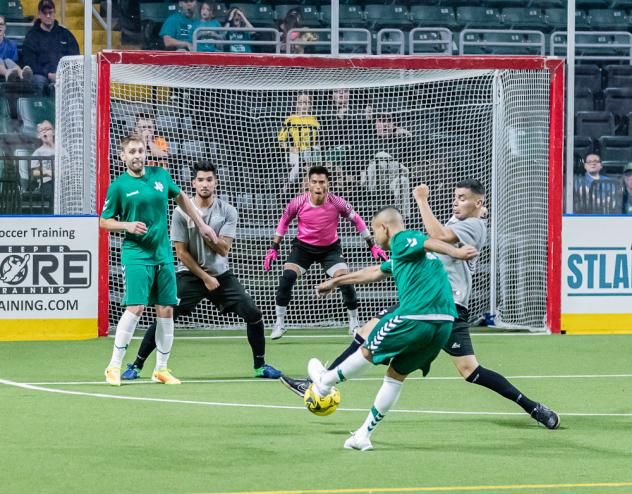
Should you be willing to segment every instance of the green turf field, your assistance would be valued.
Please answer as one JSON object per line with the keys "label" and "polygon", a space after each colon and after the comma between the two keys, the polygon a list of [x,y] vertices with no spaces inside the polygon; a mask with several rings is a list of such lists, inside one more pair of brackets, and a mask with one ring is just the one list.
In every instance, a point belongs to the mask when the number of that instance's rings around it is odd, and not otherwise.
{"label": "green turf field", "polygon": [[[444,353],[438,357],[428,379],[415,378],[405,384],[400,401],[373,435],[374,452],[347,451],[341,447],[349,432],[361,424],[380,385],[384,368],[372,368],[363,380],[341,384],[342,407],[330,417],[318,418],[305,410],[300,400],[277,382],[251,379],[249,348],[242,332],[221,332],[218,339],[194,339],[178,334],[170,366],[183,383],[180,387],[149,383],[151,362],[141,382],[114,388],[103,384],[103,371],[111,354],[112,338],[75,342],[30,342],[0,343],[0,413],[0,493],[196,493],[281,491],[290,492],[452,492],[631,493],[632,485],[632,335],[600,336],[474,336],[474,343],[481,363],[508,376],[527,396],[545,403],[561,413],[562,427],[554,432],[540,427],[518,407],[482,387],[463,382]],[[290,375],[303,376],[308,358],[333,359],[349,340],[323,331],[324,338],[291,337],[318,333],[296,330],[277,342],[267,342],[268,361]],[[127,356],[132,359],[140,341],[134,340]],[[29,387],[17,387],[6,382],[29,383]]]}

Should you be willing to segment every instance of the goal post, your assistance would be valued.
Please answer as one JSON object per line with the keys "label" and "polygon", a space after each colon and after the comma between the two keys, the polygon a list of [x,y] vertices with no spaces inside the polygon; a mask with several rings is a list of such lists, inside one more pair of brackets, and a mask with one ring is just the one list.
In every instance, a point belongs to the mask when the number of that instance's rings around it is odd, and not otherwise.
{"label": "goal post", "polygon": [[[489,239],[474,274],[469,316],[473,322],[487,315],[499,327],[560,332],[560,315],[564,60],[551,57],[501,56],[422,57],[418,56],[357,56],[335,57],[164,52],[104,51],[97,56],[97,79],[93,79],[96,108],[94,195],[85,199],[95,213],[100,213],[109,181],[125,170],[117,158],[117,143],[134,130],[137,114],[152,115],[156,134],[168,142],[168,156],[163,163],[186,192],[190,192],[190,166],[199,158],[211,159],[219,166],[219,195],[237,208],[241,219],[229,262],[262,311],[267,326],[274,321],[274,291],[295,230],[291,229],[283,243],[279,263],[267,274],[263,272],[262,261],[286,202],[302,190],[304,170],[312,164],[323,163],[334,172],[330,190],[348,199],[367,221],[377,208],[392,202],[403,210],[408,227],[423,228],[411,195],[412,187],[423,182],[430,184],[432,209],[443,223],[451,216],[453,188],[464,178],[478,178],[486,188]],[[324,276],[316,265],[296,285],[285,322],[290,326],[346,326],[346,311],[339,296],[315,300],[312,286]],[[121,315],[120,236],[100,233],[99,334],[105,334]],[[363,321],[397,299],[392,283],[356,287]],[[373,262],[364,244],[348,223],[341,219],[340,234],[343,251],[352,270]],[[179,321],[184,326],[222,328],[241,324],[236,317],[224,315],[205,302],[194,314]],[[289,121],[300,95],[307,95],[308,113],[317,123],[309,143],[304,133],[307,119]],[[69,93],[57,95],[60,133],[77,112]],[[58,86],[70,86],[79,61],[73,58],[61,63]],[[332,94],[343,92],[351,125],[335,124],[339,106]],[[76,138],[63,149],[68,167],[73,153],[82,153]],[[55,191],[61,197],[71,190],[70,186]],[[73,213],[62,206],[58,213]]]}

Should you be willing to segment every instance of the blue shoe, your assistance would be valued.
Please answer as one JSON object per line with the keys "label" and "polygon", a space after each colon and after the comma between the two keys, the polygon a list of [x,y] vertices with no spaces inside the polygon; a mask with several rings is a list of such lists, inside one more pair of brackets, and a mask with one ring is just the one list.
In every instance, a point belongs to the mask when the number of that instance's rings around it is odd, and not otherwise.
{"label": "blue shoe", "polygon": [[121,375],[121,379],[124,380],[134,380],[140,378],[140,373],[141,375],[142,370],[133,364],[127,364],[127,368]]}
{"label": "blue shoe", "polygon": [[255,369],[255,377],[267,379],[278,379],[284,374],[275,368],[268,364],[265,364],[261,367]]}

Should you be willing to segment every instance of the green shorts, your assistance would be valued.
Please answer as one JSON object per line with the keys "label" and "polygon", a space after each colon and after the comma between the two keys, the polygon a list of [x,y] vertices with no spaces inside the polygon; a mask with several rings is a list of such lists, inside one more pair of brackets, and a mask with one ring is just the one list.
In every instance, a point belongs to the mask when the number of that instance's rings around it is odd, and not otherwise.
{"label": "green shorts", "polygon": [[177,289],[174,264],[170,263],[169,264],[153,265],[124,265],[125,292],[121,305],[126,306],[135,305],[154,306],[152,305],[171,306],[178,305]]}
{"label": "green shorts", "polygon": [[365,341],[364,346],[372,353],[372,361],[374,365],[390,363],[392,368],[400,374],[406,375],[418,369],[422,370],[424,377],[429,372],[431,363],[437,356],[449,338],[452,330],[452,322],[408,319],[398,314],[391,313],[383,316]]}

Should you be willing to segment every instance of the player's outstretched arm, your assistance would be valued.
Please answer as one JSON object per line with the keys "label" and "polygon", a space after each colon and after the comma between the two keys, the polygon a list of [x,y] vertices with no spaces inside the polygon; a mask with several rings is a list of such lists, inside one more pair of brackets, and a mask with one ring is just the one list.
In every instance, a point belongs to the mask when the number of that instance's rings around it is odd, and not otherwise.
{"label": "player's outstretched arm", "polygon": [[455,233],[449,228],[444,226],[434,215],[428,203],[429,189],[426,184],[419,184],[413,191],[413,195],[419,208],[424,226],[429,237],[451,243],[457,243],[459,240]]}
{"label": "player's outstretched arm", "polygon": [[381,271],[380,266],[378,265],[374,265],[348,274],[330,279],[316,286],[316,291],[318,296],[326,295],[340,285],[345,285],[366,284],[376,282],[387,278],[389,275]]}
{"label": "player's outstretched arm", "polygon": [[467,260],[473,259],[479,255],[478,250],[474,247],[469,245],[465,245],[459,248],[457,248],[452,245],[437,239],[428,238],[424,242],[424,250],[446,255],[456,259]]}
{"label": "player's outstretched arm", "polygon": [[99,218],[99,224],[100,228],[104,229],[111,232],[121,232],[125,231],[131,234],[143,235],[147,232],[147,228],[145,223],[141,222],[125,222],[119,221],[113,218]]}
{"label": "player's outstretched arm", "polygon": [[214,244],[218,242],[218,238],[214,230],[204,222],[202,218],[186,193],[181,191],[175,198],[177,204],[192,220],[205,240],[209,240]]}

